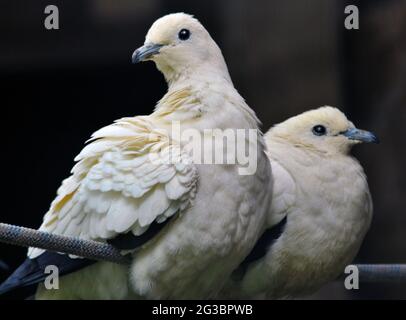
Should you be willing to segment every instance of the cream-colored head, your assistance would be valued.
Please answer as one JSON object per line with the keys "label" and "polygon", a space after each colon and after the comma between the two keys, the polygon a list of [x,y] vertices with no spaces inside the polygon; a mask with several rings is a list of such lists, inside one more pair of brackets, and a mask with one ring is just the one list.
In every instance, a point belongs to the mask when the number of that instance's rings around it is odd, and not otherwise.
{"label": "cream-colored head", "polygon": [[182,13],[168,14],[154,22],[147,34],[144,45],[135,51],[132,58],[134,63],[142,61],[151,60],[155,62],[158,68],[164,75],[168,82],[174,81],[184,75],[194,75],[205,74],[210,71],[212,75],[217,75],[229,80],[229,76],[224,59],[219,48],[205,28],[200,23],[197,19],[190,15]]}
{"label": "cream-colored head", "polygon": [[327,154],[347,154],[353,145],[364,142],[371,143],[369,142],[378,143],[378,139],[373,133],[355,128],[354,124],[346,118],[342,112],[336,108],[327,106],[317,109],[308,111],[287,120],[270,129],[267,135],[267,139],[280,139],[284,140],[291,145],[300,148],[304,148]]}

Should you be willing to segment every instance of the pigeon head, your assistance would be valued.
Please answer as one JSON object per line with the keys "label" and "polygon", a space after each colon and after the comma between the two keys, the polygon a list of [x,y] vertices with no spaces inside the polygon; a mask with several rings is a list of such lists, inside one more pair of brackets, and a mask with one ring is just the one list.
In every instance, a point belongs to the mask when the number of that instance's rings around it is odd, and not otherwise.
{"label": "pigeon head", "polygon": [[164,16],[153,23],[146,36],[144,45],[136,50],[132,56],[133,63],[151,60],[155,62],[158,68],[164,75],[168,82],[174,81],[182,76],[199,75],[212,71],[212,74],[217,74],[229,80],[229,76],[225,62],[220,49],[200,22],[192,16],[184,13],[176,13]]}
{"label": "pigeon head", "polygon": [[322,152],[322,153],[335,154],[339,153],[346,154],[350,151],[351,147],[360,143],[379,143],[378,139],[373,133],[356,128],[352,122],[348,120],[346,116],[341,111],[336,108],[327,106],[308,111],[289,119],[284,122],[277,125],[269,131],[270,136],[287,140],[293,147],[305,148]]}

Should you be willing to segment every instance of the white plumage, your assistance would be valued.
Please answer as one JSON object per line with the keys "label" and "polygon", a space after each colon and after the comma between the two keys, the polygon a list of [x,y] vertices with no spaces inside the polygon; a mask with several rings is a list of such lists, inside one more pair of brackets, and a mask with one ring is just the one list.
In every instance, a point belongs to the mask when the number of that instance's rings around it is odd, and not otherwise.
{"label": "white plumage", "polygon": [[[154,298],[207,298],[217,292],[232,271],[252,248],[265,222],[268,205],[267,196],[271,193],[272,183],[270,166],[264,151],[264,143],[259,132],[255,144],[248,145],[250,149],[256,148],[257,171],[252,175],[239,175],[239,165],[215,165],[195,164],[192,159],[190,142],[173,139],[170,134],[172,121],[179,121],[183,130],[191,128],[201,131],[212,128],[227,129],[258,129],[256,116],[233,87],[221,52],[208,33],[197,20],[186,14],[171,14],[156,21],[148,33],[144,47],[136,51],[133,60],[153,60],[163,73],[169,84],[168,92],[157,105],[155,112],[148,116],[122,119],[94,133],[90,142],[75,159],[77,163],[72,170],[72,175],[63,182],[40,229],[54,233],[103,241],[128,232],[141,236],[154,222],[161,223],[172,216],[171,222],[151,240],[136,251],[130,269],[108,263],[98,263],[61,278],[59,291],[48,291],[41,284],[36,298],[95,299]],[[190,31],[190,39],[182,40],[177,36],[182,28]],[[30,248],[29,258],[37,258],[44,251]]]}
{"label": "white plumage", "polygon": [[[182,154],[179,146],[169,143],[169,137],[155,131],[152,125],[146,118],[125,118],[93,134],[92,141],[75,159],[79,163],[72,169],[72,176],[65,180],[58,192],[58,196],[51,205],[51,209],[45,216],[42,229],[50,232],[90,239],[108,239],[131,230],[136,235],[142,234],[154,220],[162,222],[189,204],[194,199],[198,174],[188,155]],[[36,258],[43,250],[30,248],[29,257]],[[152,152],[157,159],[152,158]]]}
{"label": "white plumage", "polygon": [[285,298],[302,296],[313,292],[329,281],[333,280],[340,275],[355,256],[370,225],[372,214],[372,203],[364,171],[356,159],[349,154],[351,147],[359,142],[377,142],[377,138],[369,132],[359,130],[337,109],[330,107],[324,107],[319,109],[306,112],[275,126],[265,136],[272,167],[274,186],[271,209],[269,212],[268,229],[271,229],[286,217],[286,223],[279,237],[265,244],[265,255],[236,271],[219,296],[223,298]]}

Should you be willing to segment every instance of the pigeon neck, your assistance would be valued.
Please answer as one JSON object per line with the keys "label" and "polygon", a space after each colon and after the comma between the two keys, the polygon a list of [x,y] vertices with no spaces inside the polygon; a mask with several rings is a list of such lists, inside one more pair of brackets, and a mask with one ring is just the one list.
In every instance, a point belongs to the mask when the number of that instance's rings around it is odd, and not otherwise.
{"label": "pigeon neck", "polygon": [[232,81],[228,71],[227,67],[224,62],[212,64],[206,63],[196,66],[185,65],[182,67],[175,70],[169,67],[161,69],[168,84],[169,88],[181,86],[188,83],[201,83],[226,82],[232,85]]}

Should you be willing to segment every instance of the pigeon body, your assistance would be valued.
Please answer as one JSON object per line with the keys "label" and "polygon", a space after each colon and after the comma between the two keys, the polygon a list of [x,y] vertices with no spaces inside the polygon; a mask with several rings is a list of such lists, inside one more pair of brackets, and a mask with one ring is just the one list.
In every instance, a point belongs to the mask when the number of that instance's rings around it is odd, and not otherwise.
{"label": "pigeon body", "polygon": [[274,186],[271,209],[269,213],[268,229],[247,258],[245,263],[236,270],[219,297],[232,298],[287,298],[298,297],[312,293],[328,282],[338,277],[351,262],[357,253],[370,224],[372,215],[372,202],[365,174],[359,162],[349,154],[351,147],[361,142],[378,142],[372,133],[356,129],[340,110],[330,107],[324,107],[301,114],[273,127],[265,136],[272,167]]}
{"label": "pigeon body", "polygon": [[[156,21],[148,32],[144,46],[134,52],[133,62],[153,60],[168,82],[168,91],[151,115],[121,119],[93,134],[91,141],[76,158],[77,163],[72,170],[72,176],[63,182],[40,229],[48,232],[110,242],[131,253],[134,257],[130,267],[100,262],[61,277],[58,290],[47,290],[42,283],[36,294],[36,299],[54,299],[209,298],[217,292],[231,273],[252,248],[265,223],[272,183],[270,164],[265,153],[265,144],[259,131],[257,118],[233,86],[220,50],[203,26],[191,16],[181,13],[166,16]],[[256,131],[255,142],[248,139],[237,143],[247,145],[257,170],[249,174],[241,174],[242,164],[209,164],[196,162],[194,156],[195,142],[171,134],[174,123],[179,124],[181,133],[191,129],[200,134],[206,129],[252,129]],[[32,260],[48,253],[31,247],[28,257]],[[11,284],[17,286],[24,285],[25,274],[13,276]],[[156,234],[141,238],[152,228],[157,229]],[[202,134],[203,145],[213,137]],[[137,241],[129,242],[128,235]],[[152,227],[165,224],[162,228]]]}

